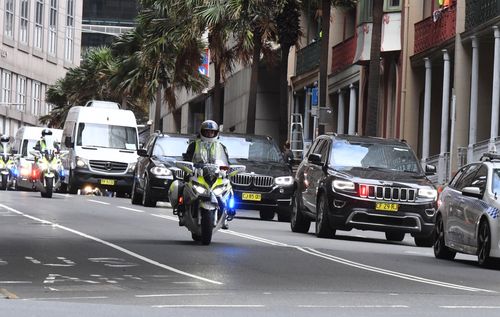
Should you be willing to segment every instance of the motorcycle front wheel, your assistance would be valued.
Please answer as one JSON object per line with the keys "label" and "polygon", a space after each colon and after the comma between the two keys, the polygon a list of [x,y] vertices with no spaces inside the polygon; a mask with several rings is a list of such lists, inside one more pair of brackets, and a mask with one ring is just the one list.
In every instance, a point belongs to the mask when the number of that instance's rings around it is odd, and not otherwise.
{"label": "motorcycle front wheel", "polygon": [[211,242],[213,230],[214,218],[214,212],[210,211],[203,211],[201,214],[201,241],[203,245],[209,245]]}
{"label": "motorcycle front wheel", "polygon": [[1,178],[0,190],[6,190],[7,188],[8,175],[3,175],[2,173]]}
{"label": "motorcycle front wheel", "polygon": [[45,193],[41,192],[41,196],[45,198],[52,198],[53,192],[54,179],[52,178],[46,178],[46,180]]}

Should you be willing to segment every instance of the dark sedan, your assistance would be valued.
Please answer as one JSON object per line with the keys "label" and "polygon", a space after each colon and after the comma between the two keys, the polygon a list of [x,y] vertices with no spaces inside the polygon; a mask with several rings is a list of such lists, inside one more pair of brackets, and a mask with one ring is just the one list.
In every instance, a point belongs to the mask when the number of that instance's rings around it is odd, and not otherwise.
{"label": "dark sedan", "polygon": [[285,162],[277,145],[270,137],[262,136],[239,134],[232,134],[222,133],[219,140],[226,146],[231,164],[240,164],[246,166],[246,172],[235,175],[231,180],[237,203],[237,209],[259,210],[261,219],[266,220],[271,220],[277,212],[278,220],[284,222],[290,220],[292,199],[294,192],[294,181],[290,168]]}
{"label": "dark sedan", "polygon": [[138,150],[139,156],[135,171],[131,200],[133,204],[141,204],[148,207],[152,207],[156,206],[157,201],[168,201],[168,190],[173,180],[177,178],[183,179],[183,172],[174,166],[175,160],[182,160],[182,155],[186,150],[190,141],[194,138],[190,135],[154,133],[149,139],[143,148]]}

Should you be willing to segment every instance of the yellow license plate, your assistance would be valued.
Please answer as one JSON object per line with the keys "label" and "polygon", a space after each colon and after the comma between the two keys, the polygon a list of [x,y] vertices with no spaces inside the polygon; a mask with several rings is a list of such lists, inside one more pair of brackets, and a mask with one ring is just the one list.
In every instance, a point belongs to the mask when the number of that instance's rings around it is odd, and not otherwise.
{"label": "yellow license plate", "polygon": [[111,186],[115,185],[116,180],[115,182],[115,180],[105,179],[101,179],[100,182],[101,185],[111,185]]}
{"label": "yellow license plate", "polygon": [[243,193],[242,196],[242,200],[259,201],[261,201],[261,194],[251,193]]}
{"label": "yellow license plate", "polygon": [[399,205],[395,203],[376,203],[375,208],[376,210],[385,211],[389,211],[394,212],[398,211]]}

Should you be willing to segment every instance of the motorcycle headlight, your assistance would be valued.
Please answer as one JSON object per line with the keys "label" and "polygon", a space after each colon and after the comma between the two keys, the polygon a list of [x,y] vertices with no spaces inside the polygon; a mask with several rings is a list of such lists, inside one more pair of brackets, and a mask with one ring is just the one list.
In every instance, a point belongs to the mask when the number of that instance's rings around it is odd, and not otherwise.
{"label": "motorcycle headlight", "polygon": [[88,166],[87,160],[79,157],[76,157],[76,163],[77,167],[83,168]]}
{"label": "motorcycle headlight", "polygon": [[136,166],[136,162],[132,162],[134,163],[129,163],[128,166],[127,173],[133,173],[135,170]]}
{"label": "motorcycle headlight", "polygon": [[51,165],[51,169],[56,170],[58,170],[60,165],[58,162],[53,162]]}
{"label": "motorcycle headlight", "polygon": [[2,162],[0,162],[0,169],[4,169],[6,165]]}
{"label": "motorcycle headlight", "polygon": [[430,188],[420,188],[418,191],[418,197],[420,198],[429,199],[433,199],[433,200],[437,199],[437,190],[429,187]]}
{"label": "motorcycle headlight", "polygon": [[152,167],[150,170],[151,173],[157,176],[171,176],[172,174],[171,170],[167,168],[163,167],[155,166],[157,167]]}
{"label": "motorcycle headlight", "polygon": [[350,191],[354,191],[355,189],[355,185],[353,182],[344,180],[336,179],[332,182],[332,184],[333,190]]}
{"label": "motorcycle headlight", "polygon": [[39,162],[38,165],[41,170],[46,170],[49,166],[50,165],[46,162]]}
{"label": "motorcycle headlight", "polygon": [[201,195],[206,193],[207,191],[208,190],[204,187],[200,185],[194,184],[193,183],[193,187],[197,193]]}
{"label": "motorcycle headlight", "polygon": [[275,184],[279,186],[285,186],[292,185],[294,180],[292,176],[285,176],[283,177],[279,177],[275,178]]}
{"label": "motorcycle headlight", "polygon": [[224,192],[225,190],[225,186],[219,186],[213,189],[213,193],[217,196],[221,196]]}

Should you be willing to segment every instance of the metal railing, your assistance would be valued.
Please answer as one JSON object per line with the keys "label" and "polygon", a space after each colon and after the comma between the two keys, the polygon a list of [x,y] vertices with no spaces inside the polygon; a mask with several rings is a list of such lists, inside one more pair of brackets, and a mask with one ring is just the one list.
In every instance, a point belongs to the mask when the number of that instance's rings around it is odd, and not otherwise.
{"label": "metal railing", "polygon": [[307,72],[319,67],[320,57],[321,44],[321,40],[318,40],[297,51],[296,70],[296,75],[300,75]]}
{"label": "metal railing", "polygon": [[456,33],[456,3],[441,10],[437,10],[433,15],[415,24],[415,33],[414,54],[417,54],[437,46],[454,37]]}
{"label": "metal railing", "polygon": [[465,30],[468,31],[500,15],[500,0],[466,0],[465,25]]}

